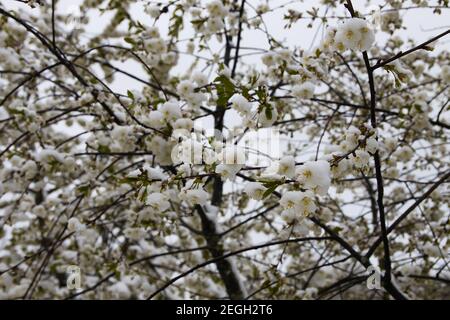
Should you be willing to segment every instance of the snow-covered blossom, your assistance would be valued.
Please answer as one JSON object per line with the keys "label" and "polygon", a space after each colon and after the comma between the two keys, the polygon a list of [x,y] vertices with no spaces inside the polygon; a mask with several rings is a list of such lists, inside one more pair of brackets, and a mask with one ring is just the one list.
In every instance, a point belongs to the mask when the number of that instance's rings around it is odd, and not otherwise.
{"label": "snow-covered blossom", "polygon": [[147,233],[144,228],[140,227],[129,227],[124,230],[124,233],[125,237],[131,240],[138,241],[142,239],[146,236]]}
{"label": "snow-covered blossom", "polygon": [[351,163],[352,162],[348,159],[343,159],[339,161],[338,164],[332,167],[331,170],[332,173],[334,178],[342,178],[346,176],[349,172],[352,166]]}
{"label": "snow-covered blossom", "polygon": [[160,33],[158,28],[153,26],[154,27],[148,27],[147,30],[147,34],[152,38],[158,38],[160,37]]}
{"label": "snow-covered blossom", "polygon": [[156,193],[149,194],[146,199],[146,204],[158,212],[162,212],[166,210],[170,207],[170,204],[165,195],[161,193],[156,192]]}
{"label": "snow-covered blossom", "polygon": [[396,29],[401,28],[402,24],[402,17],[400,16],[400,12],[397,10],[393,10],[391,11],[385,12],[381,14],[380,19],[380,26],[382,31],[391,33]]}
{"label": "snow-covered blossom", "polygon": [[426,243],[422,248],[423,252],[427,255],[433,257],[437,257],[441,256],[441,253],[438,246],[434,245],[430,243]]}
{"label": "snow-covered blossom", "polygon": [[314,191],[321,195],[326,194],[331,183],[330,165],[327,161],[323,160],[316,161],[307,162],[296,169],[297,180],[306,188]]}
{"label": "snow-covered blossom", "polygon": [[295,160],[293,156],[286,156],[282,158],[281,158],[278,164],[278,174],[285,176],[289,178],[293,178],[295,175]]}
{"label": "snow-covered blossom", "polygon": [[152,128],[159,129],[163,127],[164,125],[164,117],[163,113],[157,110],[150,112],[146,120],[146,121]]}
{"label": "snow-covered blossom", "polygon": [[441,69],[441,78],[446,84],[450,84],[450,66],[448,65],[443,65]]}
{"label": "snow-covered blossom", "polygon": [[407,69],[407,68],[400,60],[396,60],[388,64],[387,68],[390,68],[387,70],[390,70],[394,78],[394,83],[397,87],[401,85],[402,83],[407,84],[413,76],[413,74],[411,70]]}
{"label": "snow-covered blossom", "polygon": [[207,31],[210,33],[216,33],[218,32],[225,27],[225,25],[223,21],[220,17],[216,17],[212,16],[214,17],[210,17],[207,22]]}
{"label": "snow-covered blossom", "polygon": [[406,162],[410,160],[413,156],[413,150],[408,146],[404,146],[399,148],[392,154],[400,161],[405,162]]}
{"label": "snow-covered blossom", "polygon": [[250,182],[246,184],[244,188],[244,192],[251,198],[256,200],[260,200],[262,199],[264,194],[267,189],[267,188],[262,185],[261,183],[257,182]]}
{"label": "snow-covered blossom", "polygon": [[80,222],[77,218],[73,217],[69,219],[67,223],[67,229],[71,232],[78,232],[82,231],[86,229],[86,226]]}
{"label": "snow-covered blossom", "polygon": [[314,213],[316,211],[317,207],[314,200],[314,194],[310,191],[303,192],[299,191],[289,191],[284,193],[280,200],[280,205],[284,208],[283,217],[289,222],[295,219],[300,219]]}
{"label": "snow-covered blossom", "polygon": [[375,137],[369,137],[366,141],[366,150],[371,153],[375,153],[378,149],[379,145],[378,142]]}
{"label": "snow-covered blossom", "polygon": [[230,98],[229,102],[233,105],[231,106],[243,116],[247,116],[251,113],[252,105],[243,95],[239,94],[235,94]]}
{"label": "snow-covered blossom", "polygon": [[224,5],[222,1],[218,0],[214,0],[207,3],[206,8],[208,11],[210,16],[214,17],[218,17],[222,18],[226,16],[228,12],[227,8]]}
{"label": "snow-covered blossom", "polygon": [[195,88],[194,87],[192,81],[188,80],[182,80],[177,86],[177,91],[180,96],[186,98],[190,96],[194,91]]}
{"label": "snow-covered blossom", "polygon": [[217,165],[215,171],[217,174],[221,175],[224,179],[233,180],[238,172],[240,171],[243,165],[224,164],[220,163],[222,164]]}
{"label": "snow-covered blossom", "polygon": [[270,9],[269,5],[266,3],[259,3],[257,7],[256,8],[256,12],[260,15],[261,15],[269,11]]}
{"label": "snow-covered blossom", "polygon": [[45,218],[46,212],[46,210],[44,206],[42,205],[38,205],[34,207],[32,211],[36,216],[41,218]]}
{"label": "snow-covered blossom", "polygon": [[390,152],[394,151],[398,144],[398,142],[396,138],[392,137],[384,137],[384,139],[383,144],[387,151]]}
{"label": "snow-covered blossom", "polygon": [[181,119],[177,119],[173,125],[173,128],[176,129],[181,129],[190,132],[192,129],[194,125],[193,121],[191,119],[187,118],[179,118]]}
{"label": "snow-covered blossom", "polygon": [[354,50],[362,51],[366,51],[370,49],[375,40],[375,35],[368,22],[362,19],[358,18],[349,18],[343,23],[337,27],[337,31],[335,37],[335,41],[338,45],[343,45],[344,48]]}
{"label": "snow-covered blossom", "polygon": [[207,202],[210,194],[202,189],[183,189],[180,193],[179,195],[180,199],[184,200],[188,202],[192,205],[203,205]]}
{"label": "snow-covered blossom", "polygon": [[166,44],[162,38],[152,38],[144,40],[144,46],[147,51],[156,54],[160,54],[164,53],[167,49],[167,45]]}
{"label": "snow-covered blossom", "polygon": [[333,26],[329,26],[325,31],[323,38],[320,44],[317,49],[324,52],[329,52],[335,49],[335,35],[337,31],[337,29]]}
{"label": "snow-covered blossom", "polygon": [[16,167],[16,168],[21,166],[24,160],[20,156],[16,155],[15,155],[11,157],[10,162],[12,166]]}
{"label": "snow-covered blossom", "polygon": [[48,163],[52,161],[63,162],[64,160],[64,154],[63,154],[58,151],[54,149],[44,149],[42,150],[36,154],[36,161],[46,163]]}
{"label": "snow-covered blossom", "polygon": [[400,174],[400,173],[397,167],[393,166],[389,167],[388,167],[385,172],[385,176],[389,178],[398,178]]}
{"label": "snow-covered blossom", "polygon": [[159,168],[155,168],[151,167],[147,162],[143,167],[144,170],[146,171],[148,179],[153,180],[159,180],[163,181],[167,179],[167,175]]}
{"label": "snow-covered blossom", "polygon": [[38,171],[37,163],[31,160],[29,160],[23,165],[22,170],[23,173],[24,171],[24,175],[26,179],[31,179],[35,177]]}
{"label": "snow-covered blossom", "polygon": [[292,89],[292,95],[297,98],[302,99],[309,99],[313,97],[315,88],[314,84],[310,82],[304,82],[304,83],[297,85],[295,85]]}
{"label": "snow-covered blossom", "polygon": [[128,126],[116,125],[111,132],[111,137],[118,143],[117,147],[121,147],[118,145],[125,145],[132,139],[133,135],[132,131],[132,127]]}
{"label": "snow-covered blossom", "polygon": [[195,72],[192,76],[191,78],[199,87],[204,86],[207,84],[208,84],[208,76],[201,72]]}
{"label": "snow-covered blossom", "polygon": [[161,165],[169,165],[173,163],[172,156],[172,152],[174,145],[175,144],[162,138],[161,136],[157,135],[152,138],[148,144],[148,148],[155,154],[157,162]]}
{"label": "snow-covered blossom", "polygon": [[176,102],[166,102],[160,107],[159,111],[163,114],[166,121],[175,121],[178,119],[182,117],[181,112],[180,105]]}
{"label": "snow-covered blossom", "polygon": [[343,152],[347,152],[351,151],[356,148],[359,142],[361,135],[361,131],[357,128],[353,126],[351,126],[346,130],[345,135],[345,139],[340,145],[340,147]]}
{"label": "snow-covered blossom", "polygon": [[370,154],[367,152],[363,150],[356,150],[355,153],[355,155],[351,157],[351,160],[354,166],[358,169],[362,169],[368,166],[369,164],[370,158]]}
{"label": "snow-covered blossom", "polygon": [[153,18],[157,18],[160,14],[160,10],[159,6],[155,5],[148,5],[147,7],[146,5],[145,12],[148,14]]}
{"label": "snow-covered blossom", "polygon": [[271,66],[275,63],[275,54],[273,53],[267,53],[263,55],[262,54],[261,60],[262,58],[262,61],[265,65],[270,67]]}
{"label": "snow-covered blossom", "polygon": [[[241,297],[288,299],[331,299],[336,293],[328,289],[350,274],[364,276],[367,270],[347,257],[345,242],[361,254],[374,250],[373,264],[382,268],[383,244],[380,239],[380,219],[372,215],[373,200],[382,195],[372,158],[380,156],[386,210],[395,286],[413,299],[442,299],[448,291],[443,279],[450,276],[445,266],[448,243],[449,200],[448,175],[450,109],[447,104],[450,74],[447,37],[432,18],[448,12],[440,8],[429,10],[430,0],[386,0],[384,5],[354,1],[354,19],[345,1],[302,1],[314,6],[307,15],[298,7],[268,0],[249,1],[217,0],[142,1],[136,6],[109,0],[90,0],[78,11],[57,10],[52,33],[52,6],[45,5],[33,10],[8,5],[0,19],[0,299],[66,299],[78,293],[61,283],[71,264],[80,267],[82,288],[92,288],[80,298],[95,299],[164,299],[233,298],[225,276],[240,285],[231,291]],[[223,264],[192,273],[160,292],[166,280],[224,254],[231,254]],[[406,23],[422,11],[427,13],[430,35],[421,40]],[[380,296],[363,286],[355,286],[338,294],[341,299],[368,299]],[[308,45],[301,36],[317,24],[301,23],[308,15],[326,24],[316,34],[321,40]],[[102,8],[104,26],[94,31],[88,18],[94,8]],[[52,48],[32,31],[55,38],[58,49]],[[336,232],[342,241],[321,239],[329,230]],[[266,280],[277,284],[276,290],[258,290]],[[262,243],[264,248],[246,251],[244,260],[234,254]],[[412,195],[420,197],[420,206],[411,211]],[[393,222],[406,211],[408,220],[398,225]],[[313,267],[315,272],[292,277],[288,276]],[[368,53],[370,68],[365,65],[361,50]],[[297,243],[267,246],[269,242],[285,241]],[[136,9],[142,9],[142,19],[135,20]],[[280,17],[286,31],[276,30]],[[30,6],[50,1],[28,0]],[[287,41],[283,33],[292,35],[297,41]],[[405,88],[392,88],[391,79]],[[424,39],[438,40],[421,47]],[[262,31],[264,41],[252,37]],[[335,267],[319,267],[334,260]],[[370,108],[374,98],[377,109]]]}
{"label": "snow-covered blossom", "polygon": [[[108,289],[107,289],[115,299],[130,299],[131,293],[130,289],[128,287],[124,282],[120,281],[119,281],[108,287]],[[139,240],[139,238],[133,238],[133,240]]]}
{"label": "snow-covered blossom", "polygon": [[212,148],[208,147],[204,147],[202,152],[203,162],[208,165],[210,165],[217,161],[218,157],[217,153]]}
{"label": "snow-covered blossom", "polygon": [[278,112],[276,106],[275,108],[273,104],[269,104],[269,106],[266,106],[258,115],[258,122],[261,127],[269,127],[273,125],[277,120],[278,116]]}

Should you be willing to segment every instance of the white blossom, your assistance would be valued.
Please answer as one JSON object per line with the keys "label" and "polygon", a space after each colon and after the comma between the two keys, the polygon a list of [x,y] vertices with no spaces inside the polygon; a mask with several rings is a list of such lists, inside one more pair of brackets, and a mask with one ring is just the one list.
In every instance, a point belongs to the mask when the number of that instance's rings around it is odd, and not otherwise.
{"label": "white blossom", "polygon": [[202,189],[186,189],[181,191],[179,195],[180,199],[185,200],[191,204],[192,205],[203,205],[207,203],[210,194]]}
{"label": "white blossom", "polygon": [[375,35],[368,22],[362,19],[358,18],[350,18],[340,25],[338,25],[337,30],[335,37],[336,43],[341,44],[347,49],[362,51],[366,51],[370,49],[375,40]]}
{"label": "white blossom", "polygon": [[316,211],[317,207],[314,200],[314,194],[310,191],[303,192],[299,191],[289,191],[284,193],[280,200],[280,204],[284,210],[284,218],[290,220],[288,217],[297,219],[301,219],[312,214]]}
{"label": "white blossom", "polygon": [[238,172],[240,171],[243,165],[237,164],[222,164],[222,163],[216,166],[215,172],[221,175],[224,179],[233,180]]}
{"label": "white blossom", "polygon": [[357,150],[356,149],[354,157],[352,154],[351,160],[354,166],[359,169],[362,169],[368,166],[369,164],[370,158],[370,154],[367,152],[363,150]]}
{"label": "white blossom", "polygon": [[86,229],[86,226],[80,222],[77,218],[73,217],[69,219],[67,225],[67,229],[71,232],[78,232],[82,231]]}
{"label": "white blossom", "polygon": [[292,89],[292,95],[297,98],[302,99],[308,99],[312,98],[314,94],[315,88],[314,84],[310,82],[306,82],[298,85],[295,85]]}
{"label": "white blossom", "polygon": [[304,164],[297,168],[296,175],[297,175],[297,179],[305,188],[310,189],[316,192],[321,195],[326,194],[331,183],[330,165],[327,161],[323,160],[316,161],[311,161]]}
{"label": "white blossom", "polygon": [[146,5],[145,12],[148,14],[153,18],[157,18],[160,14],[160,8],[158,6],[154,5],[148,5],[147,7]]}
{"label": "white blossom", "polygon": [[146,204],[154,209],[155,211],[162,212],[166,210],[170,207],[170,204],[165,195],[161,193],[152,193],[147,196],[146,200]]}
{"label": "white blossom", "polygon": [[260,126],[265,127],[269,127],[273,125],[277,120],[278,116],[278,112],[276,108],[271,103],[271,105],[264,108],[258,115],[258,122]]}
{"label": "white blossom", "polygon": [[152,128],[159,129],[163,127],[164,125],[164,116],[162,112],[156,110],[150,112],[146,120],[146,121]]}
{"label": "white blossom", "polygon": [[231,102],[233,108],[234,108],[243,116],[248,116],[251,112],[252,106],[250,102],[243,96],[240,94],[235,94],[230,98],[229,102]]}
{"label": "white blossom", "polygon": [[256,200],[260,200],[262,199],[264,194],[267,189],[267,188],[262,185],[261,183],[257,182],[249,182],[245,185],[244,190],[244,192],[251,198]]}
{"label": "white blossom", "polygon": [[177,102],[167,102],[163,104],[159,110],[164,116],[165,120],[168,121],[175,121],[180,118],[182,117],[180,108]]}
{"label": "white blossom", "polygon": [[293,156],[286,156],[282,158],[281,158],[278,164],[278,174],[285,176],[289,178],[293,178],[295,175],[295,160]]}

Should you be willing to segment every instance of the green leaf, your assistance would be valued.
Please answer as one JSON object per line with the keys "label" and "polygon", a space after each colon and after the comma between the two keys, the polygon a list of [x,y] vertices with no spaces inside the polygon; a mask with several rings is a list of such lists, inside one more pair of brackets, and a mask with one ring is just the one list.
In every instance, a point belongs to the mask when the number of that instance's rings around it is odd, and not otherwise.
{"label": "green leaf", "polygon": [[128,97],[134,101],[135,99],[134,95],[133,94],[130,90],[127,90],[127,93]]}
{"label": "green leaf", "polygon": [[134,40],[135,39],[133,39],[130,37],[126,37],[125,36],[124,41],[134,46],[136,44]]}
{"label": "green leaf", "polygon": [[195,25],[197,26],[195,27],[199,27],[203,24],[209,19],[207,18],[202,18],[204,19],[200,19],[192,20],[191,23]]}
{"label": "green leaf", "polygon": [[81,186],[77,188],[77,192],[82,195],[87,196],[89,195],[90,191],[90,186],[88,185],[83,185],[85,186]]}
{"label": "green leaf", "polygon": [[265,115],[268,120],[271,120],[273,115],[272,114],[272,109],[270,105],[267,105],[265,109]]}
{"label": "green leaf", "polygon": [[234,85],[229,78],[224,75],[219,75],[214,81],[218,97],[217,102],[217,106],[222,108],[226,108],[227,105],[230,98],[234,95],[235,91],[236,90]]}
{"label": "green leaf", "polygon": [[177,5],[170,20],[169,31],[169,36],[176,38],[178,38],[179,33],[183,25],[183,19],[184,13],[183,6],[181,5]]}
{"label": "green leaf", "polygon": [[139,201],[144,202],[147,200],[148,192],[146,187],[139,198]]}
{"label": "green leaf", "polygon": [[264,193],[263,195],[263,199],[267,198],[270,195],[275,191],[277,187],[285,183],[284,178],[282,180],[278,181],[269,181],[271,180],[261,181],[261,182],[267,189]]}
{"label": "green leaf", "polygon": [[102,153],[107,154],[111,152],[111,151],[109,147],[104,145],[100,145],[98,149],[99,152]]}

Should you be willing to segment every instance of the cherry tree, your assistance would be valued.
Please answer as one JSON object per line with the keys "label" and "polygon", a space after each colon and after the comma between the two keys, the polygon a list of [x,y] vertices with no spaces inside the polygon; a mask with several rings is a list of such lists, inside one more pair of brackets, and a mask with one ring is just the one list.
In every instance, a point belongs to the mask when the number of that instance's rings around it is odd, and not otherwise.
{"label": "cherry tree", "polygon": [[[450,140],[448,26],[433,26],[426,41],[418,41],[403,19],[405,12],[449,18],[449,0],[321,1],[205,0],[137,1],[86,0],[71,6],[64,0],[12,0],[0,5],[0,297],[4,299],[367,299],[449,299]],[[250,143],[268,131],[278,153],[268,153]],[[297,36],[299,42],[285,41],[271,30],[282,25],[283,33]],[[69,285],[68,268],[80,272],[76,287]],[[310,48],[300,41],[304,34],[314,35]]]}

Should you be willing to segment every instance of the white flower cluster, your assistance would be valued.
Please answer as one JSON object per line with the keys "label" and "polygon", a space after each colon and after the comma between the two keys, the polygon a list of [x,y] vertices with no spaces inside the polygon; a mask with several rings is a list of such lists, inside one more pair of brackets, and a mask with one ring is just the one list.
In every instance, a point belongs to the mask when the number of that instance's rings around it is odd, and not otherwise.
{"label": "white flower cluster", "polygon": [[314,94],[315,88],[314,84],[311,82],[307,81],[307,82],[293,86],[292,91],[292,95],[297,98],[302,99],[308,99],[312,98]]}
{"label": "white flower cluster", "polygon": [[145,8],[145,12],[153,18],[157,18],[161,13],[160,7],[156,5],[147,5]]}
{"label": "white flower cluster", "polygon": [[147,195],[146,204],[150,207],[156,212],[163,212],[170,208],[170,204],[167,196],[161,193],[157,192]]}
{"label": "white flower cluster", "polygon": [[443,65],[441,69],[441,78],[446,84],[450,84],[450,65]]}
{"label": "white flower cluster", "polygon": [[279,162],[278,163],[278,174],[282,176],[284,176],[288,178],[294,178],[296,172],[295,171],[295,160],[293,156],[284,156],[286,157],[281,158]]}
{"label": "white flower cluster", "polygon": [[155,55],[159,54],[160,55],[167,52],[167,45],[163,39],[160,36],[158,28],[154,27],[150,27],[147,31],[150,37],[149,38],[144,40],[143,43],[145,50],[150,53]]}
{"label": "white flower cluster", "polygon": [[77,219],[78,218],[73,217],[69,219],[67,223],[67,229],[71,232],[80,232],[86,230],[86,226]]}
{"label": "white flower cluster", "polygon": [[[278,168],[277,175],[289,178],[294,178],[304,191],[289,191],[284,193],[280,201],[281,206],[284,208],[283,217],[288,222],[311,214],[315,212],[317,208],[314,199],[314,195],[325,195],[331,184],[330,164],[326,160],[311,161],[303,164],[296,168],[295,161],[293,156],[285,156],[278,163]],[[261,200],[267,189],[261,182],[251,182],[246,184],[244,191],[250,198],[257,200]]]}
{"label": "white flower cluster", "polygon": [[221,175],[223,178],[231,180],[235,177],[237,173],[241,170],[245,163],[245,151],[241,148],[237,146],[227,146],[219,153],[218,158],[222,162],[217,165],[215,172]]}
{"label": "white flower cluster", "polygon": [[375,40],[375,34],[368,22],[359,18],[351,18],[346,20],[336,28],[330,27],[327,31],[324,39],[321,45],[321,48],[326,51],[333,49],[340,51],[347,49],[358,51],[366,51],[370,49]]}
{"label": "white flower cluster", "polygon": [[280,204],[284,210],[281,216],[289,223],[297,219],[301,219],[308,216],[316,211],[317,207],[314,200],[314,196],[313,192],[309,191],[304,192],[300,191],[289,191],[284,194],[280,200]]}
{"label": "white flower cluster", "polygon": [[263,186],[260,182],[250,182],[246,184],[244,188],[244,192],[251,198],[256,200],[260,200],[262,199],[265,192],[266,192],[267,188]]}
{"label": "white flower cluster", "polygon": [[197,205],[205,205],[209,198],[209,193],[204,190],[200,188],[195,188],[192,183],[193,182],[189,182],[184,188],[182,188],[179,194],[179,198],[187,202],[192,206]]}
{"label": "white flower cluster", "polygon": [[406,67],[400,60],[395,60],[395,61],[387,65],[388,70],[391,71],[391,72],[394,77],[394,84],[397,88],[398,87],[402,84],[408,84],[413,77],[413,72]]}
{"label": "white flower cluster", "polygon": [[110,133],[110,139],[100,143],[102,145],[110,146],[109,147],[111,151],[130,151],[133,149],[135,140],[134,127],[130,126],[114,125],[113,129]]}
{"label": "white flower cluster", "polygon": [[[278,117],[278,112],[276,107],[274,103],[269,102],[258,111],[242,94],[234,94],[229,101],[231,105],[238,113],[243,119],[243,125],[248,128],[255,128],[257,124],[262,127],[266,128],[271,126],[277,121]],[[254,120],[257,115],[257,121]]]}
{"label": "white flower cluster", "polygon": [[375,153],[380,147],[380,145],[373,130],[371,128],[368,124],[364,129],[364,134],[357,128],[351,125],[348,129],[347,128],[342,141],[338,145],[327,147],[325,153],[327,153],[331,161],[333,155],[335,157],[340,157],[345,156],[338,161],[332,168],[332,173],[335,178],[344,178],[353,168],[358,171],[361,170],[367,170],[370,164],[371,154]]}
{"label": "white flower cluster", "polygon": [[177,91],[181,98],[185,100],[191,108],[195,108],[201,106],[202,104],[207,98],[205,94],[201,92],[197,92],[194,90],[198,87],[203,86],[207,83],[207,79],[204,75],[197,73],[192,76],[190,80],[184,80],[179,83],[177,87]]}
{"label": "white flower cluster", "polygon": [[296,173],[297,177],[297,181],[301,184],[303,188],[311,190],[320,195],[325,195],[330,187],[331,182],[330,165],[327,161],[323,160],[316,161],[307,162],[303,165],[297,168]]}
{"label": "white flower cluster", "polygon": [[146,145],[147,149],[152,151],[155,156],[158,163],[163,166],[166,165],[170,165],[173,163],[171,150],[175,147],[175,141],[169,141],[163,138],[159,135],[155,135]]}
{"label": "white flower cluster", "polygon": [[190,11],[191,17],[192,15],[193,26],[196,32],[201,32],[207,35],[211,35],[219,32],[225,27],[224,20],[230,15],[228,6],[227,8],[222,1],[218,0],[214,0],[207,3],[206,6],[207,17],[202,16],[202,10],[197,7],[191,7]]}
{"label": "white flower cluster", "polygon": [[170,101],[163,104],[156,110],[152,110],[143,120],[144,123],[156,129],[160,129],[170,124],[173,126],[177,123],[175,122],[183,117],[178,102]]}

